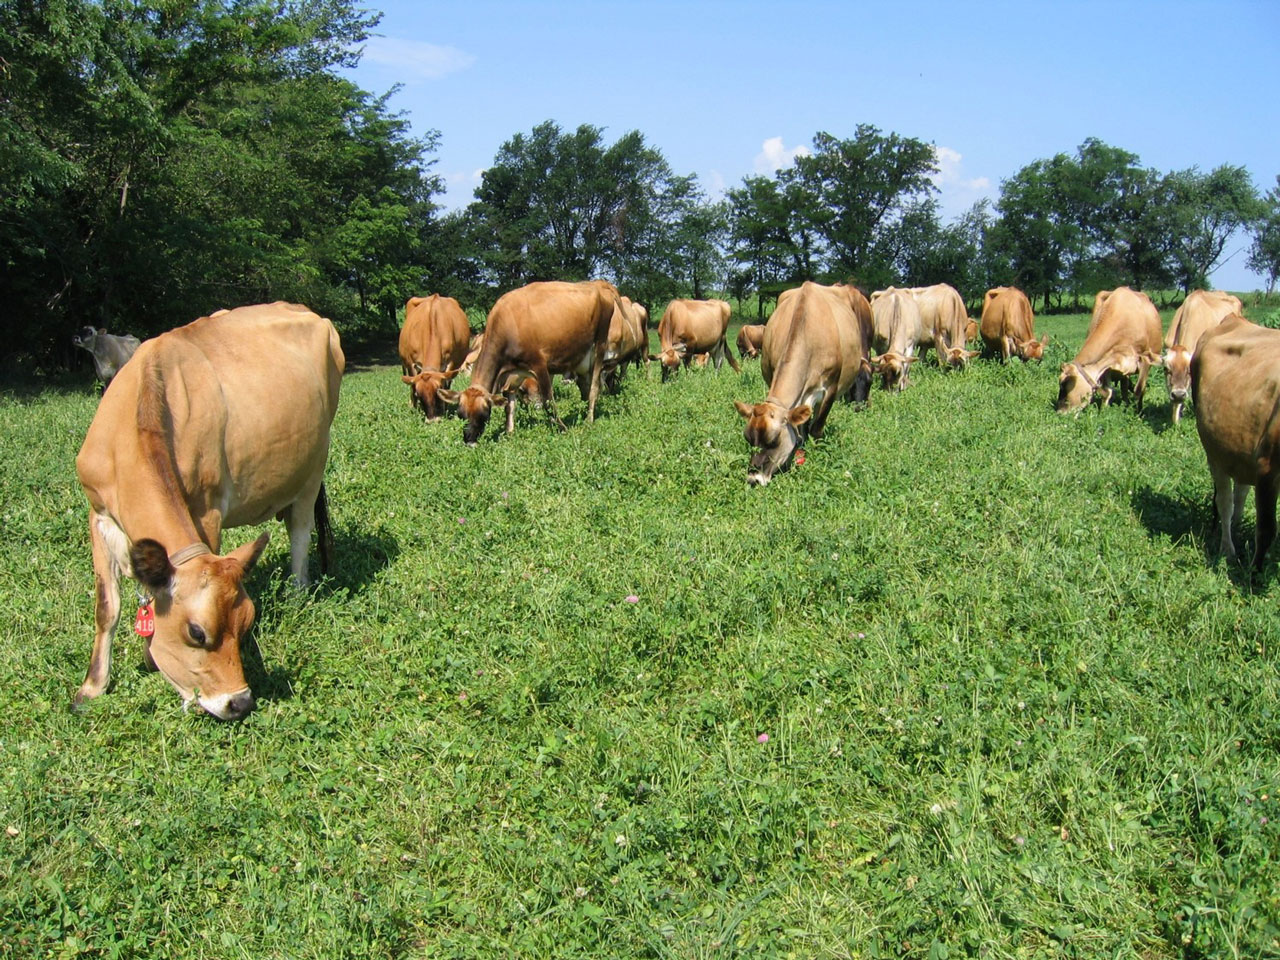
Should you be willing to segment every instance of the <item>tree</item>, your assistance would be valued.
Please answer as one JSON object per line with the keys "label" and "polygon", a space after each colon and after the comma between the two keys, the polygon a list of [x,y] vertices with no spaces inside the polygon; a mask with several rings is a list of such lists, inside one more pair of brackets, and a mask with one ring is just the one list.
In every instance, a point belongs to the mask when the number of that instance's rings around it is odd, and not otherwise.
{"label": "tree", "polygon": [[1223,165],[1204,175],[1195,167],[1169,175],[1176,229],[1173,255],[1175,278],[1184,292],[1207,285],[1209,273],[1220,264],[1226,244],[1237,230],[1252,226],[1262,213],[1262,207],[1250,175],[1244,167]]}
{"label": "tree", "polygon": [[815,135],[811,155],[797,157],[794,167],[779,176],[783,183],[800,185],[802,192],[789,194],[792,204],[807,211],[807,220],[821,238],[826,248],[828,273],[842,278],[852,276],[872,285],[891,274],[894,251],[893,232],[913,205],[937,189],[930,177],[938,171],[934,147],[922,141],[894,134],[882,135],[876,127],[860,123],[851,139],[838,139],[823,131]]}
{"label": "tree", "polygon": [[729,208],[730,259],[734,265],[729,280],[730,293],[743,300],[751,290],[759,294],[758,311],[762,319],[766,291],[792,278],[798,252],[790,234],[790,207],[775,178],[763,176],[745,177],[742,187],[730,189],[727,193]]}
{"label": "tree", "polygon": [[1255,224],[1254,240],[1249,254],[1248,267],[1266,277],[1268,298],[1272,294],[1280,271],[1280,174],[1276,179],[1277,186],[1268,192],[1262,200],[1262,210]]}
{"label": "tree", "polygon": [[553,121],[545,121],[527,135],[519,133],[502,145],[492,166],[485,171],[469,213],[488,241],[481,254],[487,275],[501,291],[539,280],[582,280],[604,275],[616,278],[643,251],[651,247],[660,224],[659,199],[671,186],[672,173],[660,152],[647,146],[639,131],[632,131],[605,147],[601,128],[585,124],[566,134]]}

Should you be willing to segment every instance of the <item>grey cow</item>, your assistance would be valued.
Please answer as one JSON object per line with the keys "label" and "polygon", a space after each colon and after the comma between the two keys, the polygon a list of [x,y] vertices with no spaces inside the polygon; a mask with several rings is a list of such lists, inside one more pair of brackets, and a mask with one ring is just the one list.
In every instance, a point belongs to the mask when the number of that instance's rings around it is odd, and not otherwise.
{"label": "grey cow", "polygon": [[72,338],[73,345],[83,348],[92,355],[97,375],[105,387],[139,347],[141,341],[130,335],[109,335],[105,329],[86,326]]}

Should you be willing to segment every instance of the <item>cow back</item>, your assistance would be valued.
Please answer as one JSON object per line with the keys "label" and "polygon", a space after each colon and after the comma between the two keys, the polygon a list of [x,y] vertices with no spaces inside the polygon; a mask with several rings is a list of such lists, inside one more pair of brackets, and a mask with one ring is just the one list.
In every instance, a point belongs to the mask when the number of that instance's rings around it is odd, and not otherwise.
{"label": "cow back", "polygon": [[1124,287],[1109,291],[1100,291],[1095,298],[1095,306],[1085,341],[1073,362],[1078,365],[1094,364],[1116,353],[1159,356],[1162,343],[1161,335],[1162,329],[1158,312],[1146,294]]}
{"label": "cow back", "polygon": [[1280,331],[1260,327],[1234,314],[1203,334],[1191,362],[1191,390],[1196,409],[1196,427],[1209,461],[1221,467],[1240,483],[1255,483],[1259,473],[1274,471],[1280,451]]}
{"label": "cow back", "polygon": [[1242,314],[1243,306],[1238,297],[1221,291],[1192,291],[1176,312],[1164,340],[1165,348],[1183,345],[1193,352],[1198,341],[1205,332],[1231,314]]}

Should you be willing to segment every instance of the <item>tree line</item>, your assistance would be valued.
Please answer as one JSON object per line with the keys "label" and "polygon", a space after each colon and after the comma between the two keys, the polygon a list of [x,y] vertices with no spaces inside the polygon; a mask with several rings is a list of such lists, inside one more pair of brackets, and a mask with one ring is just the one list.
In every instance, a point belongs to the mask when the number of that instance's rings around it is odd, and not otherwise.
{"label": "tree line", "polygon": [[1122,283],[1148,289],[1203,287],[1237,230],[1253,233],[1249,264],[1273,287],[1280,268],[1280,185],[1261,196],[1243,166],[1163,172],[1143,166],[1135,154],[1091,138],[1068,154],[1031,162],[1002,183],[998,201],[981,201],[952,223],[943,223],[936,197],[937,151],[925,141],[860,124],[847,139],[818,131],[808,154],[773,175],[748,177],[721,198],[710,198],[694,174],[678,174],[638,130],[611,142],[592,124],[565,131],[549,120],[504,142],[465,209],[445,213],[436,201],[444,186],[433,170],[440,133],[411,136],[407,118],[342,75],[381,16],[345,0],[191,0],[175,4],[125,0],[15,0],[0,7],[0,157],[7,178],[0,199],[0,259],[10,355],[48,362],[65,358],[70,334],[86,324],[148,336],[224,306],[275,299],[297,300],[334,319],[345,335],[378,337],[393,329],[407,297],[438,290],[484,310],[507,290],[538,280],[608,277],[641,303],[717,293],[756,301],[761,314],[779,291],[807,279],[854,282],[866,288],[948,281],[972,299],[994,284],[1014,283],[1044,305]]}

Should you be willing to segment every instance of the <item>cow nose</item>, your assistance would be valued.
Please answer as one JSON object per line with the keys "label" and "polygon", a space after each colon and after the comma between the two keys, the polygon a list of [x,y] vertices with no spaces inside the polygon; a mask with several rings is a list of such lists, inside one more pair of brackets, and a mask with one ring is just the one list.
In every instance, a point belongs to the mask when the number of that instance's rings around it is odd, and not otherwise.
{"label": "cow nose", "polygon": [[1173,389],[1171,392],[1171,397],[1177,400],[1181,400],[1185,399],[1187,393],[1186,389]]}
{"label": "cow nose", "polygon": [[226,718],[230,720],[238,720],[248,715],[255,708],[255,700],[250,690],[246,690],[233,696],[227,701],[226,710]]}

